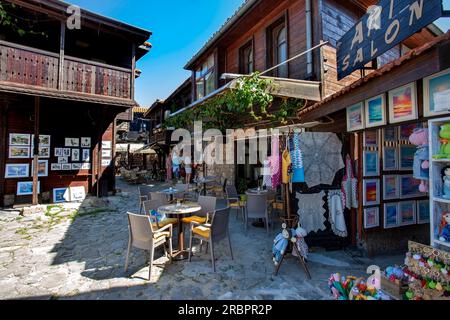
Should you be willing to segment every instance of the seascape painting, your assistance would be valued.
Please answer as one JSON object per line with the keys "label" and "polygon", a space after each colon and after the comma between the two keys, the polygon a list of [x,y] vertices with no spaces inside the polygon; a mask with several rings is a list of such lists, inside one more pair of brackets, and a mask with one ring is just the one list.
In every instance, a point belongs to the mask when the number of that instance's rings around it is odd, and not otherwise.
{"label": "seascape painting", "polygon": [[385,229],[397,227],[398,225],[398,203],[392,203],[388,204],[384,204],[384,227]]}
{"label": "seascape painting", "polygon": [[358,104],[351,106],[347,108],[347,125],[348,131],[355,131],[364,129],[364,107],[363,103],[358,103]]}
{"label": "seascape painting", "polygon": [[447,112],[450,108],[450,68],[444,71],[424,79],[424,113],[426,117],[443,114]]}
{"label": "seascape painting", "polygon": [[366,127],[372,127],[381,126],[386,124],[385,111],[385,98],[384,94],[379,96],[375,97],[366,101],[366,107],[365,111],[366,119]]}
{"label": "seascape painting", "polygon": [[401,202],[399,205],[399,224],[403,226],[405,225],[409,225],[417,223],[416,222],[416,205],[415,201],[409,201],[407,202]]}
{"label": "seascape painting", "polygon": [[389,92],[390,123],[395,123],[417,119],[417,116],[416,89],[415,83],[404,86],[400,88],[395,89]]}

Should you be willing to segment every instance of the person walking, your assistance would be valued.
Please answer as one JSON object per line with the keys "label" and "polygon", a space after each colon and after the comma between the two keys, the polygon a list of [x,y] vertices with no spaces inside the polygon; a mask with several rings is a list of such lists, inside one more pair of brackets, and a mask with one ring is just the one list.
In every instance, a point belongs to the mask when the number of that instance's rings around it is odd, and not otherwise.
{"label": "person walking", "polygon": [[184,160],[184,164],[186,175],[186,184],[190,184],[191,179],[192,175],[192,162],[190,156],[185,156],[183,162]]}
{"label": "person walking", "polygon": [[179,180],[180,176],[180,167],[181,159],[177,151],[174,151],[172,157],[172,167],[173,177],[177,180]]}

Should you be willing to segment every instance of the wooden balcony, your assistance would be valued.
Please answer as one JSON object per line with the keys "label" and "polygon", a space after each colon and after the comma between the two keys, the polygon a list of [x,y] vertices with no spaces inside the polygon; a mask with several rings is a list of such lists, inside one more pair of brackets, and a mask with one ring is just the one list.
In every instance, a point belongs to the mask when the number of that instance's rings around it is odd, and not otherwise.
{"label": "wooden balcony", "polygon": [[3,41],[0,41],[0,90],[5,91],[9,88],[19,92],[24,89],[27,93],[58,96],[58,93],[68,98],[78,99],[82,98],[101,101],[105,99],[105,103],[110,103],[114,101],[119,105],[121,100],[124,104],[130,104],[132,100],[132,70],[98,63],[68,56],[62,58],[57,54]]}

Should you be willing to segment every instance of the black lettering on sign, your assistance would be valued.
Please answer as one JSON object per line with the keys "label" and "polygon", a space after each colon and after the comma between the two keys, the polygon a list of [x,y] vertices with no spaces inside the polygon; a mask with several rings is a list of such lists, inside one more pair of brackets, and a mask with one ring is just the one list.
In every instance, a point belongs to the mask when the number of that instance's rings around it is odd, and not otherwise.
{"label": "black lettering on sign", "polygon": [[382,0],[374,7],[348,32],[338,41],[337,50],[338,81],[356,70],[361,69],[368,63],[386,52],[422,29],[432,23],[443,15],[443,9],[442,0]]}

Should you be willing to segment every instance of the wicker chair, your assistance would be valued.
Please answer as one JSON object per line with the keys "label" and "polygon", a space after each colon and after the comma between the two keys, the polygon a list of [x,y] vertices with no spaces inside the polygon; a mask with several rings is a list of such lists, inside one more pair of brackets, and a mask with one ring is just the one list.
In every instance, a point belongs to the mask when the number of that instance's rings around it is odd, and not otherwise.
{"label": "wicker chair", "polygon": [[[267,203],[267,194],[257,194],[247,193],[247,199],[245,213],[245,229],[247,232],[248,222],[249,219],[261,219],[265,220],[265,222],[267,233],[269,233],[269,222],[270,224],[269,213]],[[273,228],[273,223],[272,226]]]}
{"label": "wicker chair", "polygon": [[[156,210],[160,207],[166,205],[167,201],[159,199],[157,200],[152,200],[144,201],[143,206],[144,206],[144,210],[146,215],[151,216],[151,211]],[[154,229],[159,229],[166,226],[167,224],[171,224],[175,225],[178,224],[178,219],[174,218],[167,218],[164,220],[159,222],[157,221],[152,221],[152,225]]]}
{"label": "wicker chair", "polygon": [[142,213],[143,206],[143,202],[149,200],[150,200],[149,195],[152,189],[152,187],[146,186],[140,186],[139,188],[138,186],[139,194],[139,213]]}
{"label": "wicker chair", "polygon": [[245,220],[245,211],[244,213],[245,207],[245,202],[241,200],[241,198],[237,191],[235,186],[233,185],[229,185],[225,187],[225,190],[229,208],[237,210],[236,211],[236,215],[237,219],[239,216],[239,212],[241,212],[244,220]]}
{"label": "wicker chair", "polygon": [[183,223],[189,224],[194,221],[200,223],[207,223],[209,220],[210,215],[215,212],[216,208],[217,198],[208,196],[199,196],[198,201],[198,203],[201,207],[202,208],[200,212],[196,213],[196,215],[189,217],[187,217],[182,219]]}

